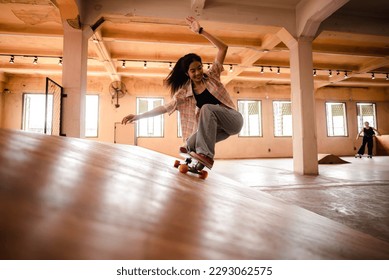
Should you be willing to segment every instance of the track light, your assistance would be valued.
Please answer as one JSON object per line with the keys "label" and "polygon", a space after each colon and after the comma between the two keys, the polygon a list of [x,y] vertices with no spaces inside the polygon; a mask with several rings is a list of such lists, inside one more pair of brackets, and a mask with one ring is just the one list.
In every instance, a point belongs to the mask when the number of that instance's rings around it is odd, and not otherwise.
{"label": "track light", "polygon": [[39,57],[35,56],[33,62],[34,65],[38,64],[38,58]]}
{"label": "track light", "polygon": [[344,78],[348,78],[348,73],[349,72],[345,71]]}
{"label": "track light", "polygon": [[209,62],[207,68],[209,70],[211,66],[211,64]]}
{"label": "track light", "polygon": [[173,69],[172,62],[169,62],[169,70],[172,70]]}
{"label": "track light", "polygon": [[316,77],[317,75],[316,69],[314,69],[313,72],[313,76]]}
{"label": "track light", "polygon": [[375,79],[375,74],[373,72],[371,75],[371,79],[375,80],[373,79]]}
{"label": "track light", "polygon": [[11,55],[9,62],[9,63],[14,64],[14,55]]}
{"label": "track light", "polygon": [[386,74],[386,79],[388,82],[389,78],[389,74],[387,72]]}
{"label": "track light", "polygon": [[332,70],[329,70],[329,76],[331,79],[332,75]]}
{"label": "track light", "polygon": [[280,67],[277,67],[277,74],[280,74]]}
{"label": "track light", "polygon": [[229,72],[233,72],[233,67],[231,63],[230,65]]}
{"label": "track light", "polygon": [[126,61],[124,59],[122,62],[122,67],[123,69],[126,68]]}
{"label": "track light", "polygon": [[261,70],[260,73],[263,74],[264,72],[264,68],[265,67],[261,66]]}
{"label": "track light", "polygon": [[59,59],[58,65],[61,66],[63,65],[63,59],[61,56]]}
{"label": "track light", "polygon": [[340,73],[339,69],[338,71],[337,69],[336,75],[339,75]]}
{"label": "track light", "polygon": [[147,69],[147,61],[144,61],[144,69]]}
{"label": "track light", "polygon": [[272,67],[270,65],[269,70],[272,72],[273,71]]}

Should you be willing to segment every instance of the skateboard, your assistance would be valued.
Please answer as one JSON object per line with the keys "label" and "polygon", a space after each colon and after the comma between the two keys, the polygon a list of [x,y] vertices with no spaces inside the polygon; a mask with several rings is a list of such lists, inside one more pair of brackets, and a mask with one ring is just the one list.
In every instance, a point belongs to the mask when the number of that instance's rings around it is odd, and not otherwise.
{"label": "skateboard", "polygon": [[362,158],[363,157],[372,158],[372,156],[370,155],[365,155],[357,154],[356,153],[355,158]]}
{"label": "skateboard", "polygon": [[174,167],[179,169],[180,172],[185,174],[188,172],[196,174],[198,174],[200,179],[206,179],[208,175],[208,171],[203,170],[205,166],[201,163],[194,159],[188,154],[186,154],[180,153],[180,156],[185,159],[185,163],[178,160],[175,160],[174,165]]}

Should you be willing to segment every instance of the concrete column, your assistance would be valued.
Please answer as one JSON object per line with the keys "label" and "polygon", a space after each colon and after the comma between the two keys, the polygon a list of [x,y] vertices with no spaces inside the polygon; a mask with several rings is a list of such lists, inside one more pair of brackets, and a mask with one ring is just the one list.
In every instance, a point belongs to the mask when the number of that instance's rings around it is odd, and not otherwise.
{"label": "concrete column", "polygon": [[63,122],[63,130],[66,135],[70,137],[85,138],[85,97],[87,86],[87,70],[88,48],[88,40],[92,34],[91,30],[74,29],[65,22],[64,26],[63,63],[62,84],[64,88],[64,93],[68,95],[64,100],[63,109],[64,107]]}
{"label": "concrete column", "polygon": [[294,171],[301,174],[310,175],[318,175],[318,161],[317,138],[315,105],[313,75],[312,40],[301,37],[291,44],[290,51],[291,92],[292,100],[293,132],[293,153]]}

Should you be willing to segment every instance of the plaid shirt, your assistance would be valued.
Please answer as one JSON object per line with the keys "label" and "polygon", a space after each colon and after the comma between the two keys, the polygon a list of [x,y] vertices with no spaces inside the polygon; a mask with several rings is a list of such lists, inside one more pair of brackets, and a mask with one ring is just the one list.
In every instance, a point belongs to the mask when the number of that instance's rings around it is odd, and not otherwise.
{"label": "plaid shirt", "polygon": [[[172,100],[164,106],[169,114],[170,115],[177,110],[180,112],[182,135],[185,140],[197,130],[199,113],[199,109],[196,105],[196,101],[193,93],[191,79],[185,85],[174,94]],[[211,67],[203,77],[203,81],[209,92],[221,102],[224,106],[237,110],[229,94],[220,80],[220,73],[224,70],[223,65],[216,61],[215,61]]]}

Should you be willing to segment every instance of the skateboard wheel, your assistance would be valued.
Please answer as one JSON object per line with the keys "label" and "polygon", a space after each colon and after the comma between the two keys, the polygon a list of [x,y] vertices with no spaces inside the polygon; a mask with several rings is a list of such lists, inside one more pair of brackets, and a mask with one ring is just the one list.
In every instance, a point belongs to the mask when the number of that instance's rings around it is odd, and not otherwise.
{"label": "skateboard wheel", "polygon": [[201,170],[199,173],[199,178],[204,179],[206,179],[208,175],[208,172],[204,170]]}
{"label": "skateboard wheel", "polygon": [[178,167],[180,172],[183,173],[187,173],[189,169],[187,165],[185,164],[180,164],[182,165],[178,165],[180,166]]}
{"label": "skateboard wheel", "polygon": [[180,165],[180,161],[179,160],[175,160],[174,165],[175,168],[178,168]]}

